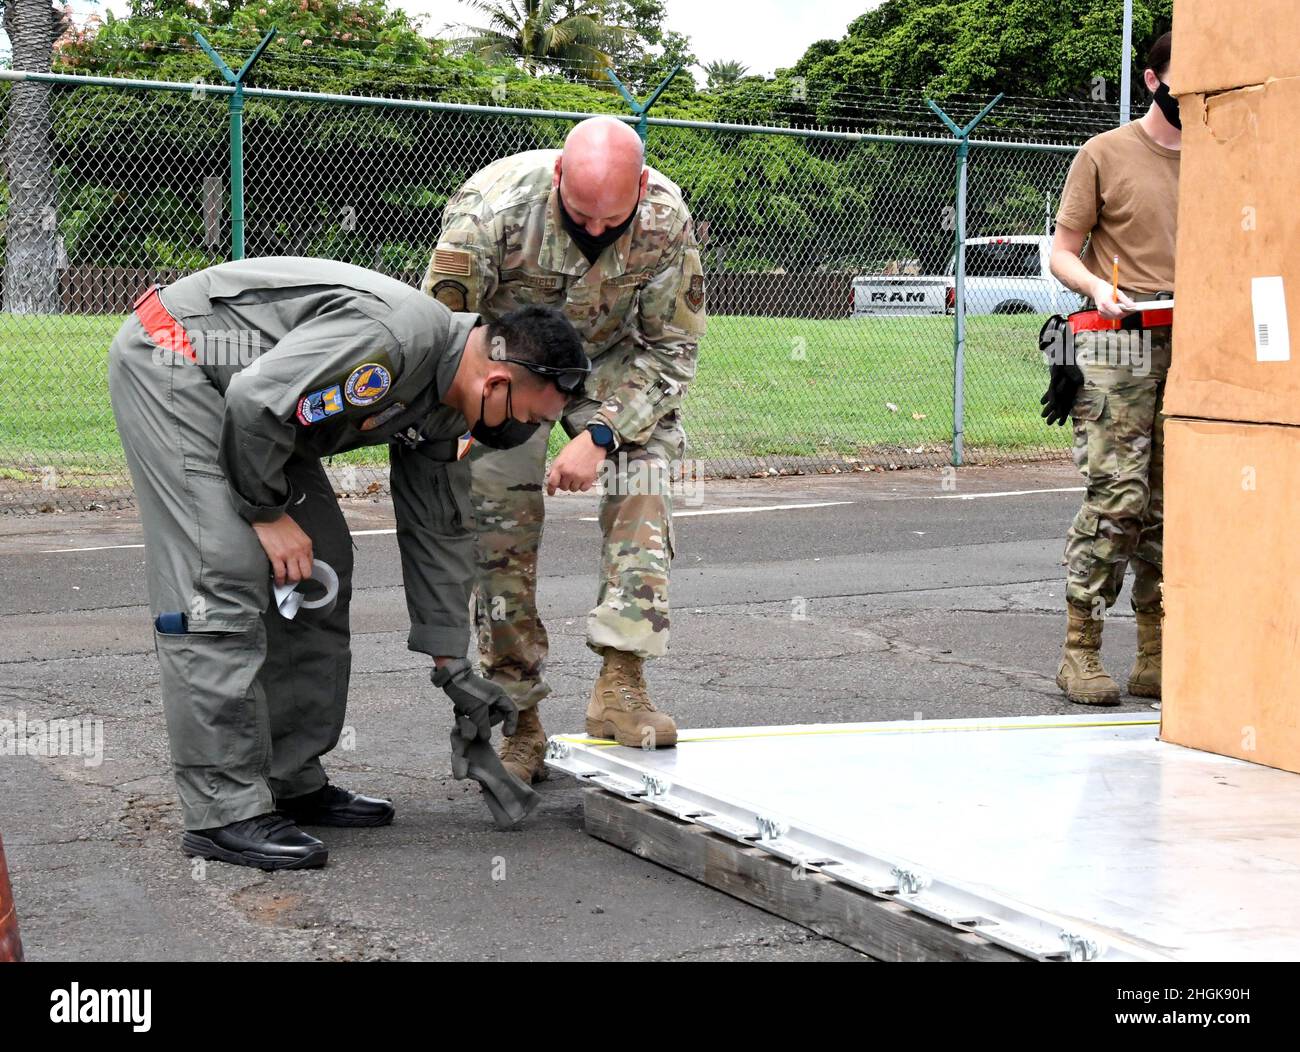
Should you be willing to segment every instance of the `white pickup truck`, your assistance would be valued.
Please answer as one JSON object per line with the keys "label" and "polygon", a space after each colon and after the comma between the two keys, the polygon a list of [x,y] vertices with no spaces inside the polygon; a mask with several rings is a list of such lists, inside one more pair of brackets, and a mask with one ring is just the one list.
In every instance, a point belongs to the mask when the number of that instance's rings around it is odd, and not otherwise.
{"label": "white pickup truck", "polygon": [[853,316],[942,315],[953,308],[953,281],[945,277],[898,276],[858,276],[853,279]]}
{"label": "white pickup truck", "polygon": [[[1051,238],[1043,235],[1020,235],[1016,236],[972,238],[966,240],[966,314],[971,315],[1030,313],[1040,314],[1069,313],[1080,308],[1083,299],[1064,286],[1049,273]],[[853,279],[853,316],[912,315],[941,314],[955,309],[955,252],[944,276],[860,276]]]}

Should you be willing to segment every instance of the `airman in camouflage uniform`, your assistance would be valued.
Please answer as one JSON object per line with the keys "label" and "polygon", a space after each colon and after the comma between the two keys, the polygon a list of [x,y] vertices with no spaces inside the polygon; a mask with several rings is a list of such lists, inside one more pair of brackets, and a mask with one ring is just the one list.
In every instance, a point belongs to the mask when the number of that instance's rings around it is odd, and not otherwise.
{"label": "airman in camouflage uniform", "polygon": [[1074,430],[1074,459],[1087,481],[1086,496],[1069,530],[1064,559],[1067,569],[1067,632],[1055,681],[1072,703],[1118,705],[1122,690],[1100,661],[1104,619],[1121,592],[1126,566],[1133,565],[1133,599],[1139,652],[1126,686],[1138,697],[1160,698],[1162,665],[1163,397],[1170,359],[1173,316],[1157,309],[1138,311],[1136,306],[1173,289],[1181,134],[1178,106],[1165,84],[1170,65],[1170,34],[1165,34],[1152,46],[1143,78],[1153,100],[1144,117],[1089,139],[1076,156],[1061,196],[1051,260],[1052,274],[1090,300],[1107,329],[1075,332],[1074,353],[1084,381],[1070,408]]}
{"label": "airman in camouflage uniform", "polygon": [[1099,619],[1118,599],[1127,565],[1133,568],[1133,606],[1138,613],[1159,615],[1161,610],[1164,430],[1160,409],[1170,362],[1171,328],[1146,331],[1080,333],[1075,336],[1076,355],[1084,359],[1085,386],[1079,392],[1073,411],[1073,460],[1088,484],[1088,493],[1068,532],[1065,557],[1068,602],[1095,611]]}
{"label": "airman in camouflage uniform", "polygon": [[571,439],[546,476],[546,431],[514,450],[470,452],[480,572],[477,614],[480,657],[486,675],[508,691],[522,712],[517,734],[503,745],[502,757],[520,778],[540,780],[545,739],[535,705],[551,691],[543,676],[548,638],[536,607],[537,560],[543,525],[543,484],[550,491],[588,489],[598,469],[604,484],[599,519],[604,539],[597,603],[587,618],[587,643],[605,659],[587,712],[587,733],[628,744],[661,747],[676,744],[676,724],[651,704],[643,676],[643,659],[665,654],[669,633],[668,571],[672,557],[671,478],[685,454],[680,408],[696,366],[698,342],[705,329],[704,281],[691,218],[676,184],[644,164],[640,141],[626,125],[605,117],[579,123],[561,151],[531,151],[501,159],[472,176],[445,207],[442,231],[422,288],[455,310],[477,311],[490,319],[528,303],[561,306],[582,337],[593,368],[585,390],[571,400],[561,424]]}

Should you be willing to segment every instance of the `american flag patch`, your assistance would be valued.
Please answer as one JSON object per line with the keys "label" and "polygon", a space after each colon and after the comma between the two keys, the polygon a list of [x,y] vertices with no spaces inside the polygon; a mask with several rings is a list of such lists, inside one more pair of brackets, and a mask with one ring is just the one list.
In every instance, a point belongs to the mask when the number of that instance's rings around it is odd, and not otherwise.
{"label": "american flag patch", "polygon": [[433,268],[436,273],[463,276],[470,276],[472,272],[472,263],[469,251],[444,249],[435,249],[433,264]]}

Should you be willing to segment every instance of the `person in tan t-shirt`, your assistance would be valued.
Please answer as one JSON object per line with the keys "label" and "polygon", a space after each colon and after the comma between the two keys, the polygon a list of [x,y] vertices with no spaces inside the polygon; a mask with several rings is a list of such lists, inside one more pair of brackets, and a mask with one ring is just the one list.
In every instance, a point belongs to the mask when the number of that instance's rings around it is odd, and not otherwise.
{"label": "person in tan t-shirt", "polygon": [[[1115,706],[1122,693],[1102,664],[1100,654],[1104,618],[1119,596],[1127,566],[1133,566],[1133,599],[1140,649],[1127,687],[1134,696],[1160,698],[1161,658],[1163,491],[1163,427],[1161,409],[1170,356],[1172,325],[1159,315],[1134,311],[1135,304],[1172,292],[1181,132],[1176,101],[1169,94],[1170,36],[1166,33],[1152,46],[1144,76],[1154,101],[1142,119],[1094,137],[1083,146],[1070,169],[1058,214],[1051,259],[1051,271],[1064,284],[1088,298],[1115,331],[1075,332],[1073,360],[1054,361],[1052,386],[1045,399],[1060,402],[1057,418],[1073,417],[1075,463],[1088,481],[1084,501],[1070,528],[1066,545],[1068,628],[1056,682],[1072,702]],[[1113,284],[1114,258],[1118,257],[1119,283]]]}

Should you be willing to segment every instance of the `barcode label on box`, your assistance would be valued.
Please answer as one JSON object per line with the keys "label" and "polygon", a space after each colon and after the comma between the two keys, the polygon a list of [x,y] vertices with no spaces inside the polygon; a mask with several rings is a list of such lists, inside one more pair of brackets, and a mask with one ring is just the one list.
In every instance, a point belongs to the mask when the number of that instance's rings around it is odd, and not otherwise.
{"label": "barcode label on box", "polygon": [[1281,276],[1252,278],[1252,300],[1256,355],[1258,362],[1285,362],[1291,359],[1289,329],[1284,281]]}

